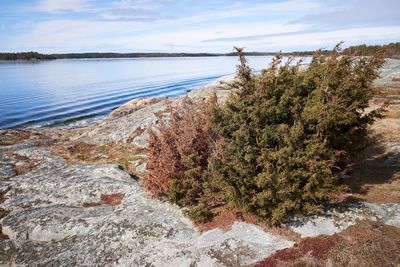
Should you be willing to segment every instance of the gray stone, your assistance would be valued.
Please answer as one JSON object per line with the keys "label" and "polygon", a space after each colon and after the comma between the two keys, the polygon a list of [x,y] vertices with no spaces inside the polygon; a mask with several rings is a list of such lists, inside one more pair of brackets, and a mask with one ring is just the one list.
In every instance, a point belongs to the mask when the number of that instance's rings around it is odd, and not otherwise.
{"label": "gray stone", "polygon": [[[82,134],[75,138],[76,140],[88,143],[101,145],[111,143],[118,143],[131,144],[144,149],[148,144],[148,131],[158,124],[162,120],[167,120],[169,115],[168,110],[170,105],[179,105],[183,97],[181,97],[173,101],[165,98],[151,97],[149,98],[132,100],[126,103],[114,111],[103,120],[94,125],[87,127]],[[208,98],[212,94],[216,93],[219,103],[224,102],[232,91],[229,85],[235,78],[232,76],[226,76],[206,86],[197,89],[190,92],[187,96],[191,98]]]}
{"label": "gray stone", "polygon": [[331,235],[340,232],[345,229],[354,224],[359,220],[368,219],[366,220],[380,221],[384,223],[398,227],[400,227],[400,203],[384,204],[377,204],[362,202],[358,203],[337,204],[333,203],[322,214],[304,218],[294,219],[287,224],[290,229],[304,237],[312,237],[324,234],[325,235]]}
{"label": "gray stone", "polygon": [[[179,207],[150,198],[141,185],[115,164],[83,164],[68,166],[64,160],[53,156],[46,149],[25,148],[14,152],[41,158],[41,163],[37,169],[27,174],[14,177],[7,181],[0,182],[0,187],[6,192],[6,199],[0,207],[11,211],[1,222],[3,233],[9,236],[10,240],[0,241],[0,252],[4,253],[0,258],[0,263],[23,266],[77,266],[102,266],[106,265],[131,266],[190,266],[194,264],[198,266],[236,266],[253,263],[271,254],[277,250],[292,246],[293,242],[285,240],[278,236],[265,232],[259,227],[244,223],[236,223],[226,232],[218,229],[200,233],[182,213]],[[102,196],[122,193],[122,201],[114,206],[104,202]]]}
{"label": "gray stone", "polygon": [[2,179],[11,177],[16,175],[16,173],[14,169],[13,165],[9,164],[6,164],[0,163],[0,180]]}
{"label": "gray stone", "polygon": [[158,115],[163,113],[167,108],[169,101],[164,99],[150,101],[152,99],[147,99],[150,104],[146,105],[143,104],[136,106],[137,100],[124,104],[121,108],[117,109],[106,118],[93,126],[87,128],[85,132],[75,139],[79,141],[101,145],[109,143],[118,143],[131,144],[143,148],[147,146],[147,133],[148,129],[157,124],[160,119]]}
{"label": "gray stone", "polygon": [[[35,266],[202,266],[236,266],[254,263],[281,249],[293,246],[293,242],[271,234],[254,225],[241,222],[234,223],[231,229],[227,231],[216,229],[201,234],[184,215],[179,207],[149,197],[141,184],[115,164],[87,164],[69,165],[62,159],[51,154],[51,147],[36,147],[34,139],[30,138],[17,144],[6,146],[0,146],[0,177],[4,172],[9,179],[5,181],[0,181],[0,192],[5,194],[5,200],[0,207],[11,212],[0,221],[3,233],[9,236],[9,240],[0,240],[0,265]],[[132,144],[142,148],[147,146],[148,132],[162,120],[168,121],[168,105],[179,105],[182,98],[173,101],[163,98],[149,98],[130,101],[114,111],[102,121],[90,126],[81,128],[73,139],[80,141],[99,145],[117,143]],[[333,203],[324,213],[311,217],[293,219],[287,226],[304,237],[340,232],[360,219],[378,220],[388,224],[400,227],[400,203],[384,204],[361,203],[342,206]],[[191,91],[188,96],[194,98],[207,98],[212,93],[216,94],[221,104],[233,92],[229,85],[233,80],[232,75],[200,89]],[[10,169],[13,164],[22,164],[13,156],[5,156],[10,153],[37,162],[36,169],[24,175],[13,176]],[[145,162],[138,160],[135,165],[137,173],[142,173],[145,169]],[[385,69],[383,77],[377,84],[387,82],[390,74]],[[119,196],[119,201],[108,203],[105,198]],[[0,131],[2,135],[12,139],[8,131]],[[392,152],[397,153],[397,145],[391,145]],[[389,61],[389,67],[396,62]]]}

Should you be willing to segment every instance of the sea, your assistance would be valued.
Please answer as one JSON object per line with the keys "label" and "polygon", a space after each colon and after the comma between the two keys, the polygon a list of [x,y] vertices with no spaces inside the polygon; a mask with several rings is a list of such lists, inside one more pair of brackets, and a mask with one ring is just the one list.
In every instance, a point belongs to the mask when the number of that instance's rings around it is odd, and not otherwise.
{"label": "sea", "polygon": [[[214,81],[222,76],[235,74],[238,61],[237,57],[192,57],[158,58],[104,59],[78,59],[31,61],[0,61],[0,128],[46,127],[73,124],[84,124],[102,118],[121,105],[133,99],[154,96],[160,96],[174,98],[186,94],[190,91]],[[263,56],[248,57],[249,65],[256,71],[266,68],[273,57]]]}

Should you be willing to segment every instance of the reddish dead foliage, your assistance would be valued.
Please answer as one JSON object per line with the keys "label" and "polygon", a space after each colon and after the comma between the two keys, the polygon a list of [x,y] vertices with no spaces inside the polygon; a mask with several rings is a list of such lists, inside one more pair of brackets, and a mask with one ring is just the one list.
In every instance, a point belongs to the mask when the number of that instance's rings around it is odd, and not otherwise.
{"label": "reddish dead foliage", "polygon": [[[197,165],[194,167],[199,167],[203,170],[207,168],[208,158],[212,150],[211,148],[213,137],[208,130],[209,118],[212,106],[216,100],[212,98],[207,102],[185,98],[178,107],[173,107],[171,113],[169,124],[161,123],[157,132],[150,132],[148,150],[147,173],[144,179],[144,185],[151,195],[158,197],[165,196],[167,191],[170,189],[173,179],[180,184],[185,184],[186,175],[186,171],[190,168],[185,161],[191,156],[195,156]],[[200,192],[196,191],[192,192],[189,189],[190,198],[195,199],[199,197]],[[200,181],[193,181],[194,185]]]}
{"label": "reddish dead foliage", "polygon": [[121,204],[122,198],[123,200],[124,194],[122,193],[117,193],[113,194],[102,194],[101,197],[102,204],[106,205],[110,205],[115,206]]}
{"label": "reddish dead foliage", "polygon": [[397,266],[400,262],[400,254],[397,252],[400,251],[400,229],[393,226],[386,225],[379,222],[365,221],[361,221],[342,232],[331,236],[320,236],[312,238],[307,238],[302,241],[295,247],[281,250],[267,258],[251,266],[254,266],[316,266],[363,266],[367,267],[382,266]]}
{"label": "reddish dead foliage", "polygon": [[336,235],[330,237],[323,236],[314,238],[307,238],[301,242],[298,247],[284,249],[277,252],[271,256],[264,260],[253,265],[253,267],[257,267],[272,266],[270,267],[278,266],[278,262],[294,262],[305,257],[311,256],[318,260],[325,260],[327,257],[331,249],[339,242],[340,238]]}
{"label": "reddish dead foliage", "polygon": [[124,194],[122,193],[116,193],[112,194],[102,194],[100,198],[101,198],[101,201],[99,202],[83,203],[82,206],[86,208],[94,207],[104,205],[108,205],[115,206],[121,204],[123,197],[124,199]]}
{"label": "reddish dead foliage", "polygon": [[212,209],[212,211],[215,215],[212,221],[206,223],[202,223],[196,224],[196,227],[202,232],[208,231],[210,230],[219,228],[225,230],[229,230],[229,229],[235,221],[242,221],[242,218],[232,212],[229,212],[225,211],[225,208],[215,208],[217,209]]}

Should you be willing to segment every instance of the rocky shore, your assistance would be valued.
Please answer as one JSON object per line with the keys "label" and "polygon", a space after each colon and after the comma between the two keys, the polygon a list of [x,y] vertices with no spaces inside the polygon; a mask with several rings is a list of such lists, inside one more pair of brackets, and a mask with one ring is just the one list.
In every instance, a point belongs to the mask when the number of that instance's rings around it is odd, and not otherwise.
{"label": "rocky shore", "polygon": [[[332,251],[351,237],[356,240],[353,233],[358,226],[371,229],[371,242],[380,237],[383,243],[382,248],[393,240],[392,248],[400,248],[400,82],[394,82],[400,75],[400,60],[390,60],[383,68],[381,77],[374,85],[378,91],[370,105],[378,105],[386,101],[390,103],[388,117],[373,126],[370,134],[377,139],[358,160],[349,175],[344,175],[352,191],[338,198],[338,202],[327,204],[324,212],[308,218],[294,218],[287,224],[279,229],[274,229],[242,219],[220,220],[220,224],[201,226],[193,225],[178,207],[162,201],[151,199],[141,185],[140,177],[145,169],[148,130],[167,118],[171,105],[179,105],[180,99],[153,98],[130,101],[114,111],[102,121],[82,128],[19,130],[0,130],[0,265],[11,266],[233,266],[256,264],[274,254],[266,263],[275,266],[306,257],[313,263],[324,264],[334,255]],[[188,97],[206,97],[215,92],[221,104],[232,91],[229,84],[233,77],[224,77],[223,79],[189,93]],[[336,237],[334,245],[329,246],[325,254],[313,254],[314,248],[303,254],[292,249],[303,249],[305,242],[321,242],[320,237]],[[394,262],[400,263],[400,256],[392,252],[387,267]],[[298,257],[291,258],[281,253],[290,253],[297,253]],[[360,242],[354,241],[354,247],[361,246]]]}

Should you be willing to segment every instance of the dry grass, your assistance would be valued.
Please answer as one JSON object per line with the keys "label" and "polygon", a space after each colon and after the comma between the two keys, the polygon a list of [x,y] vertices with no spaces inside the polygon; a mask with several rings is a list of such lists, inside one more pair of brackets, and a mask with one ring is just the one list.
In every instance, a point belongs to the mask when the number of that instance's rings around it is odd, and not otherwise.
{"label": "dry grass", "polygon": [[31,137],[32,133],[31,131],[19,130],[6,130],[0,133],[0,146],[4,146],[13,145],[21,142]]}
{"label": "dry grass", "polygon": [[400,262],[400,229],[393,226],[386,225],[379,222],[363,221],[359,221],[357,224],[352,226],[340,233],[332,236],[320,236],[312,238],[307,238],[300,242],[297,246],[279,251],[267,258],[251,266],[253,266],[315,266],[361,266],[365,267],[386,266],[399,266]]}
{"label": "dry grass", "polygon": [[33,170],[40,164],[40,160],[32,159],[26,156],[22,155],[12,152],[6,152],[5,154],[7,158],[8,158],[12,161],[16,161],[11,163],[16,174],[17,175],[22,175],[32,171]]}
{"label": "dry grass", "polygon": [[389,87],[377,86],[373,88],[373,93],[375,97],[383,97],[390,98],[392,97],[397,98],[399,94],[400,88],[393,87]]}
{"label": "dry grass", "polygon": [[400,170],[399,165],[389,165],[384,163],[387,157],[392,154],[388,149],[383,146],[377,141],[378,143],[367,148],[364,152],[359,155],[354,164],[350,169],[349,174],[350,178],[346,180],[346,184],[350,187],[350,193],[344,194],[338,197],[339,199],[367,201],[377,203],[387,203],[400,202]]}
{"label": "dry grass", "polygon": [[15,164],[14,167],[14,169],[17,174],[18,175],[22,175],[27,173],[33,170],[38,166],[39,162],[36,160],[31,159],[28,157],[17,154],[12,154],[13,157],[17,160],[19,164]]}
{"label": "dry grass", "polygon": [[136,174],[135,165],[132,163],[136,161],[145,162],[145,150],[132,146],[119,144],[101,145],[97,145],[79,142],[63,142],[58,144],[52,149],[52,154],[58,156],[63,157],[69,164],[90,163],[117,163],[119,164],[132,174]]}
{"label": "dry grass", "polygon": [[153,114],[159,119],[162,119],[167,116],[172,112],[172,107],[171,105],[167,105],[167,107],[163,110],[157,111]]}
{"label": "dry grass", "polygon": [[[394,153],[388,146],[388,144],[400,143],[400,104],[390,104],[387,109],[386,117],[375,122],[370,129],[371,144],[358,157],[355,161],[354,165],[350,167],[348,173],[350,177],[345,183],[351,188],[349,193],[339,195],[337,199],[354,200],[359,200],[378,203],[385,203],[400,202],[400,169],[399,164],[388,165],[384,163],[387,158]],[[377,98],[372,101],[369,110],[375,109],[383,104],[385,100],[400,100],[400,88],[376,88],[376,95],[384,98]]]}

